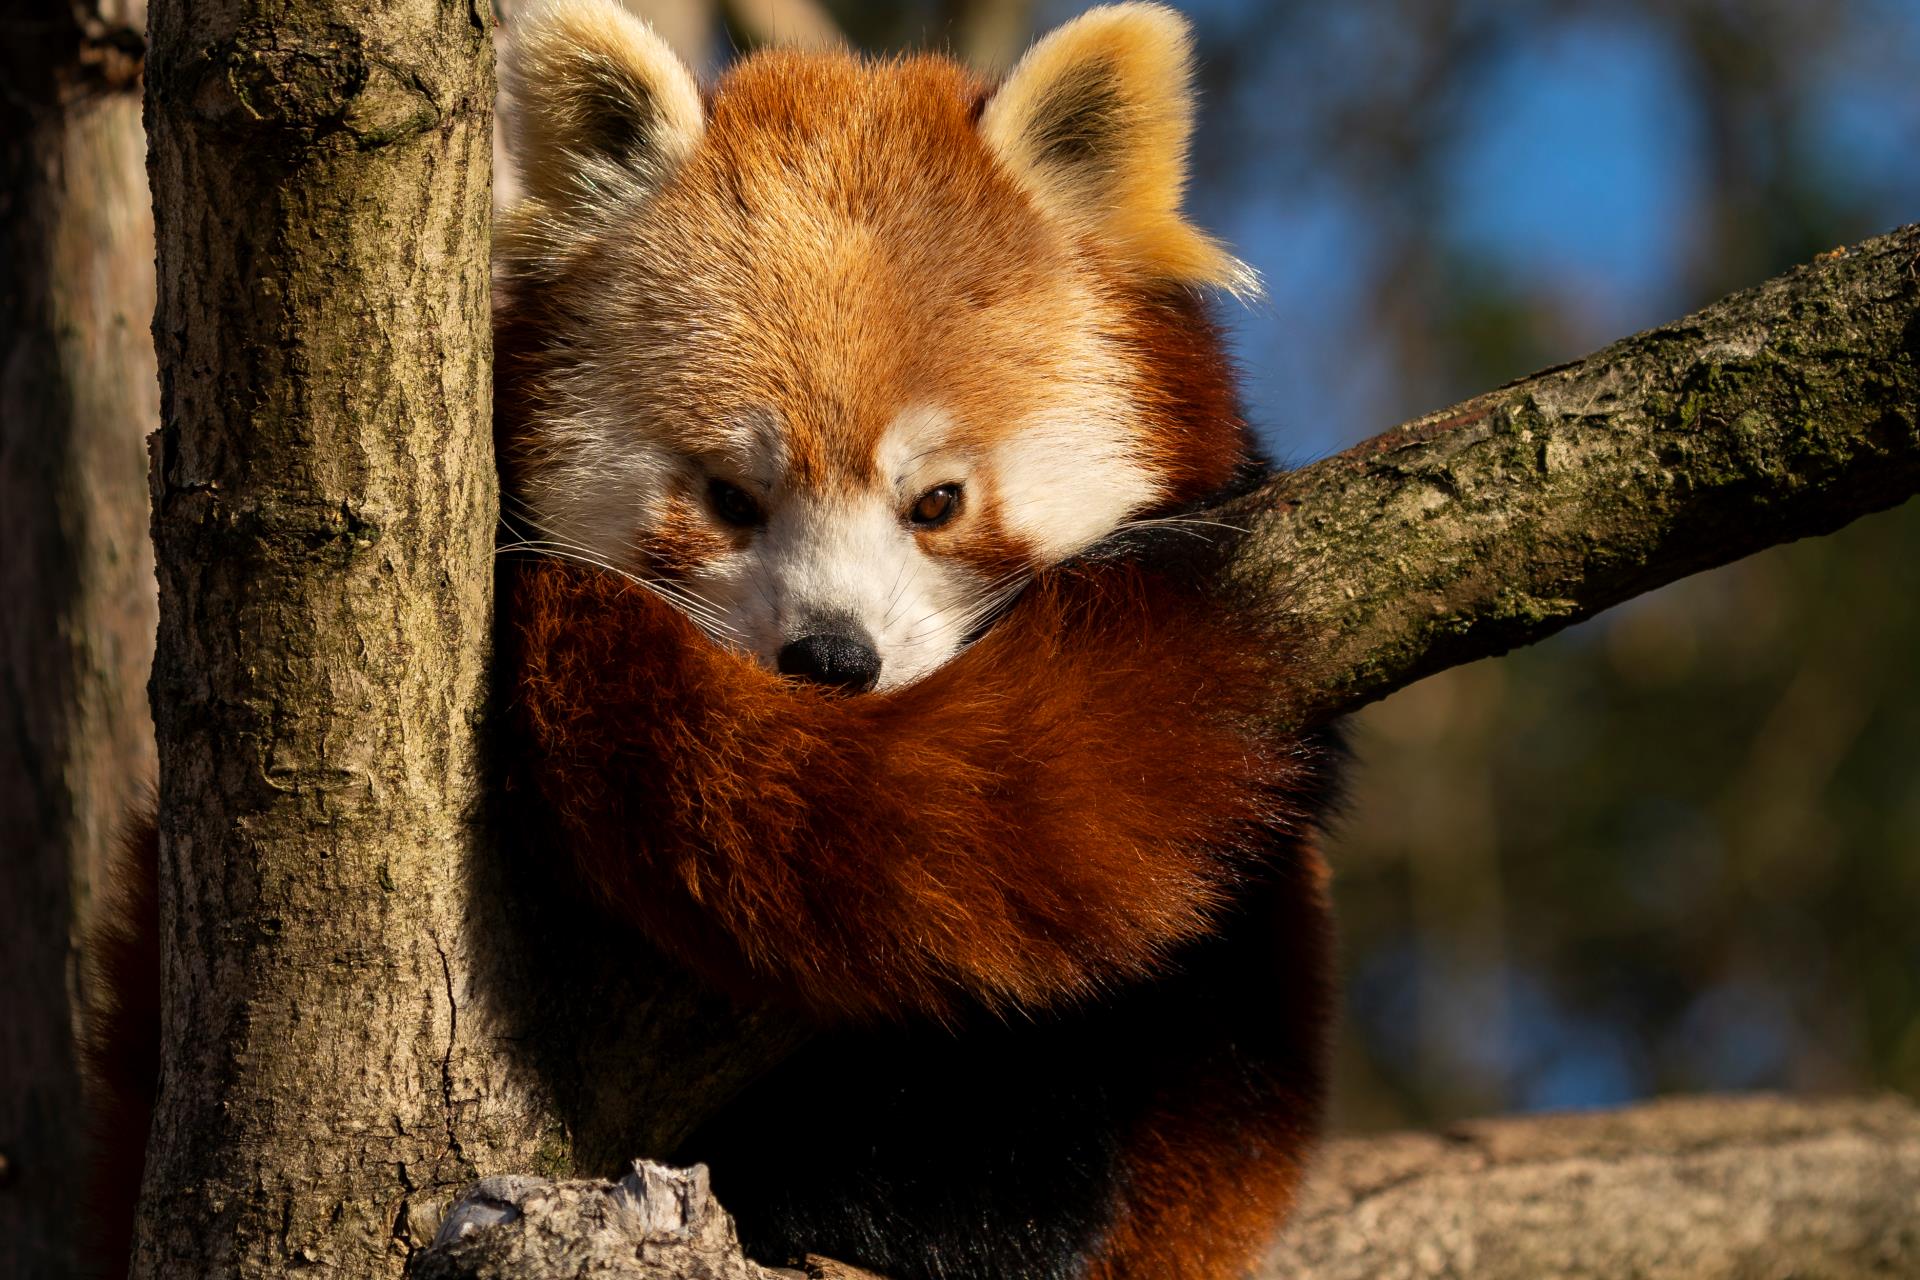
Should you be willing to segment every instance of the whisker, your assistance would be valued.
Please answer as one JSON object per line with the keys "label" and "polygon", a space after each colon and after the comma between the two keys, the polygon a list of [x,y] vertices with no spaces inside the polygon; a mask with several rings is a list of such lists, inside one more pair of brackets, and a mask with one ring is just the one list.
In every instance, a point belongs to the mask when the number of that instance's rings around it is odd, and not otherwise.
{"label": "whisker", "polygon": [[1246,528],[1226,522],[1199,517],[1174,515],[1129,521],[1119,526],[1110,537],[1138,530],[1160,528],[1169,528],[1183,530],[1197,530],[1215,529],[1237,534],[1244,534],[1248,532]]}
{"label": "whisker", "polygon": [[903,587],[907,562],[903,558],[897,570],[895,582],[890,589],[887,608],[879,629],[884,632],[893,621],[897,612],[903,601]]}
{"label": "whisker", "polygon": [[[519,538],[515,543],[502,544],[497,550],[525,550],[587,565],[612,573],[664,600],[678,609],[712,639],[724,647],[742,648],[740,630],[727,622],[719,606],[685,583],[636,575],[611,563],[592,549],[559,537],[547,529],[527,505],[509,495],[503,503],[501,517],[502,525]],[[530,538],[513,523],[516,518],[542,537]],[[508,506],[519,508],[509,515]]]}
{"label": "whisker", "polygon": [[949,614],[959,614],[956,629],[968,636],[1004,608],[1023,591],[1030,581],[1031,574],[1023,569],[1004,575],[964,598],[931,610],[915,620],[901,641],[905,644],[914,643],[923,638]]}
{"label": "whisker", "polygon": [[591,554],[555,540],[523,540],[497,547],[497,552],[526,551],[595,568],[612,574],[629,584],[649,592],[677,608],[716,642],[732,648],[729,638],[739,640],[739,632],[721,617],[713,605],[678,584],[658,579],[643,578]]}

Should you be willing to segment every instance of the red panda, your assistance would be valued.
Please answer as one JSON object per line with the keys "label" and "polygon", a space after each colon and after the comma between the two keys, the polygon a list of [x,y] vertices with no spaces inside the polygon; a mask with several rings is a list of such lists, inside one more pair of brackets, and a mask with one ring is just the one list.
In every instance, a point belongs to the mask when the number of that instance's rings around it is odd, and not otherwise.
{"label": "red panda", "polygon": [[[525,197],[499,224],[496,253],[496,423],[508,528],[501,587],[508,785],[596,903],[723,992],[788,1002],[818,1028],[789,1061],[700,1123],[679,1150],[630,1153],[707,1165],[753,1256],[776,1265],[818,1252],[902,1280],[1222,1280],[1247,1274],[1285,1216],[1320,1124],[1331,1000],[1326,871],[1315,844],[1338,760],[1333,738],[1274,730],[1303,657],[1272,609],[1221,594],[1237,534],[1189,512],[1262,474],[1206,293],[1252,288],[1252,274],[1186,220],[1180,206],[1193,113],[1186,23],[1158,4],[1097,8],[1046,37],[996,86],[937,56],[871,61],[843,53],[757,52],[705,91],[658,38],[610,0],[559,0],[518,23],[507,68]],[[107,1052],[152,1077],[154,1029],[124,1014]],[[148,903],[115,983],[138,994]]]}
{"label": "red panda", "polygon": [[[1180,514],[1256,474],[1254,450],[1205,292],[1250,286],[1251,274],[1181,214],[1192,105],[1186,22],[1157,4],[1097,8],[1043,39],[997,87],[944,58],[765,52],[743,59],[706,92],[658,38],[608,0],[560,0],[519,26],[507,69],[527,198],[504,216],[497,241],[497,436],[520,560],[503,591],[519,775],[598,903],[723,990],[787,1000],[818,1020],[818,1039],[666,1157],[705,1161],[751,1252],[775,1264],[815,1251],[901,1279],[1218,1280],[1245,1274],[1284,1216],[1320,1118],[1328,999],[1325,871],[1312,838],[1330,791],[1331,743],[1269,729],[1300,659],[1270,610],[1236,609],[1215,594],[1234,535]],[[806,1152],[805,1186],[781,1153]]]}

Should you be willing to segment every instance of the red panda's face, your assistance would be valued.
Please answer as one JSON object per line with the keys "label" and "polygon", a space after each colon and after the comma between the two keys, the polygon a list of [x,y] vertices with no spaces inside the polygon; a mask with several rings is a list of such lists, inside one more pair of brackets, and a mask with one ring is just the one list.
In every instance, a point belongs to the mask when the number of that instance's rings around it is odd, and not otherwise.
{"label": "red panda's face", "polygon": [[[741,63],[703,103],[685,72],[644,29],[602,4],[574,0],[537,18],[515,67],[531,198],[504,222],[501,261],[553,330],[517,449],[515,515],[556,549],[640,578],[680,604],[712,637],[770,667],[855,689],[901,686],[946,662],[1032,572],[1077,553],[1173,493],[1182,445],[1155,415],[1127,308],[1145,257],[1179,258],[1192,278],[1232,271],[1232,263],[1177,218],[1177,206],[1094,187],[1140,156],[1103,154],[1119,135],[1165,125],[1127,97],[1130,46],[1104,31],[1065,63],[1045,42],[996,94],[940,58],[876,64],[841,56],[769,54]],[[1091,195],[1137,223],[1111,244],[1082,206]],[[1124,11],[1158,24],[1164,11],[1135,6]]]}

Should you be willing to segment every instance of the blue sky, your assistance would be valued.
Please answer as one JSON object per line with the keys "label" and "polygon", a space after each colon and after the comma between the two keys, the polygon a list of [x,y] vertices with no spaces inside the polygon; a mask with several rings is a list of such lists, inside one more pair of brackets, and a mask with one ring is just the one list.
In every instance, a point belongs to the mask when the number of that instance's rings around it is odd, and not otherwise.
{"label": "blue sky", "polygon": [[[1671,319],[1711,299],[1688,294],[1696,199],[1711,170],[1698,109],[1684,67],[1662,29],[1633,13],[1589,5],[1578,19],[1517,21],[1493,60],[1472,83],[1454,86],[1441,186],[1431,210],[1450,252],[1509,283],[1567,301],[1554,336],[1558,358],[1572,358],[1623,334]],[[1283,117],[1304,92],[1312,58],[1349,58],[1372,48],[1363,4],[1331,23],[1317,12],[1308,28],[1333,49],[1278,49],[1228,101],[1203,104],[1202,129],[1230,131],[1241,172],[1196,186],[1194,211],[1260,271],[1270,294],[1264,304],[1228,308],[1251,411],[1279,455],[1297,461],[1341,448],[1429,405],[1395,403],[1389,353],[1366,340],[1359,284],[1372,267],[1369,196],[1318,177],[1316,159]],[[1920,47],[1920,2],[1871,0],[1862,40],[1803,70],[1809,87],[1793,124],[1816,180],[1860,205],[1859,236],[1920,217]],[[1246,0],[1186,4],[1207,43],[1225,40],[1258,9]],[[1382,48],[1385,70],[1353,64],[1355,76],[1392,73],[1392,50]]]}

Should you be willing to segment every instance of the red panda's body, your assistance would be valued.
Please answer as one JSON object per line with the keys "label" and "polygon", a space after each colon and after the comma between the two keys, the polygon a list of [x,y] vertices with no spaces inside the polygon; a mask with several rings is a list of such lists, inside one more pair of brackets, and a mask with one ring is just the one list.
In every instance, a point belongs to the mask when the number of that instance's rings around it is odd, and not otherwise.
{"label": "red panda's body", "polygon": [[756,54],[702,95],[663,45],[601,6],[573,0],[534,20],[509,64],[530,198],[502,224],[497,425],[513,518],[536,552],[507,578],[517,770],[596,899],[723,990],[791,1002],[819,1020],[818,1039],[665,1158],[705,1160],[749,1247],[771,1263],[816,1251],[903,1280],[1228,1280],[1247,1271],[1284,1216],[1320,1116],[1329,941],[1324,874],[1311,833],[1329,798],[1330,749],[1265,728],[1298,658],[1279,626],[1216,595],[1232,532],[1174,516],[1252,475],[1250,438],[1201,288],[1244,284],[1247,273],[1179,214],[1189,116],[1185,24],[1150,5],[1098,10],[1047,39],[997,88],[936,57],[874,63],[848,55]]}
{"label": "red panda's body", "polygon": [[[1198,586],[1127,559],[1084,563],[1046,575],[989,635],[939,671],[895,695],[851,698],[792,686],[708,645],[683,618],[624,584],[559,565],[525,564],[515,576],[517,691],[529,744],[527,777],[598,898],[724,989],[792,1001],[820,1017],[821,1036],[665,1158],[706,1163],[750,1250],[772,1264],[817,1251],[901,1280],[1227,1280],[1244,1274],[1282,1222],[1319,1121],[1329,990],[1325,870],[1311,844],[1310,823],[1327,802],[1327,746],[1261,737],[1253,725],[1276,675],[1248,632],[1215,620]],[[1204,664],[1143,662],[1174,650]],[[941,741],[928,732],[951,716],[957,727]]]}
{"label": "red panda's body", "polygon": [[607,0],[560,0],[518,27],[510,70],[528,198],[502,220],[497,246],[496,427],[514,551],[502,572],[510,778],[542,842],[563,846],[593,900],[721,990],[793,1005],[818,1023],[816,1039],[673,1150],[632,1154],[710,1163],[717,1195],[763,1262],[820,1253],[903,1280],[1228,1280],[1246,1274],[1285,1215],[1321,1116],[1330,934],[1315,827],[1330,801],[1332,746],[1269,728],[1299,659],[1280,624],[1219,596],[1234,533],[1179,514],[1258,473],[1227,360],[1200,289],[1247,285],[1251,276],[1179,213],[1190,112],[1185,23],[1156,5],[1099,9],[1044,40],[999,87],[933,56],[877,64],[846,55],[756,54],[704,94],[663,44]]}

